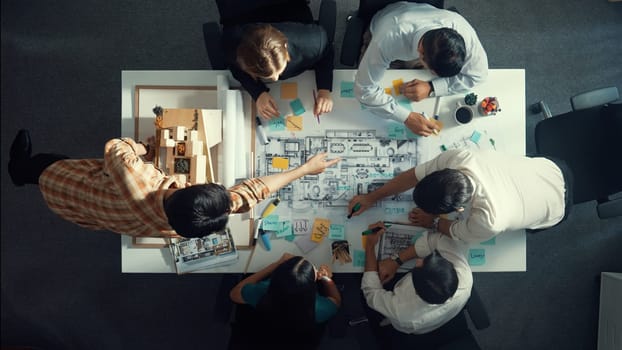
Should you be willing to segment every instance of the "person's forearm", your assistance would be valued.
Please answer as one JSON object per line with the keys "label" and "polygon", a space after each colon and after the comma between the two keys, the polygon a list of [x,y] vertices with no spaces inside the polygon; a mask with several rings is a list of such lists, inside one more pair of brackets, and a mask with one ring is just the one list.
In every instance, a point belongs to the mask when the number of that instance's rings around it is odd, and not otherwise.
{"label": "person's forearm", "polygon": [[417,179],[415,175],[414,168],[411,168],[395,177],[380,188],[368,194],[374,202],[388,196],[398,194],[403,192],[409,189],[414,187],[417,183]]}
{"label": "person's forearm", "polygon": [[450,231],[451,225],[453,224],[454,220],[450,220],[442,218],[440,218],[438,224],[437,231],[440,233],[452,238]]}
{"label": "person's forearm", "polygon": [[269,189],[271,194],[279,190],[293,181],[298,179],[306,175],[306,164],[304,164],[294,169],[279,173],[262,177],[260,178],[263,182]]}
{"label": "person's forearm", "polygon": [[404,262],[411,260],[419,256],[417,256],[414,244],[413,244],[399,252],[398,254],[401,260]]}
{"label": "person's forearm", "polygon": [[339,306],[341,305],[341,296],[337,287],[333,279],[327,278],[320,278],[320,282],[322,285],[322,292],[324,296],[331,299],[335,301],[336,305]]}
{"label": "person's forearm", "polygon": [[375,251],[374,246],[367,243],[367,245],[365,251],[365,270],[363,271],[378,271],[378,267],[377,258],[375,254]]}

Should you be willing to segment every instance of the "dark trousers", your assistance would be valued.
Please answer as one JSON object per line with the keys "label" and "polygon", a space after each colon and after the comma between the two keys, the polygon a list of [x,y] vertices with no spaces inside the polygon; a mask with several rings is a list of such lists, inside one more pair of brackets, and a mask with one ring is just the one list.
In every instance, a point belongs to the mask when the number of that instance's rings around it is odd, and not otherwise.
{"label": "dark trousers", "polygon": [[64,155],[47,153],[40,153],[33,156],[28,159],[21,161],[16,165],[20,170],[21,174],[23,174],[24,183],[29,184],[39,184],[39,178],[43,171],[49,166],[57,161],[66,159],[70,158]]}

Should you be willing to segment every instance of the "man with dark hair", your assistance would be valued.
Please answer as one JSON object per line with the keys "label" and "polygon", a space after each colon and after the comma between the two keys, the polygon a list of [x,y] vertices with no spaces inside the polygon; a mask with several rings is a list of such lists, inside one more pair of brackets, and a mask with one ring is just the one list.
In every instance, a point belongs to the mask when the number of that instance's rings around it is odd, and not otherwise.
{"label": "man with dark hair", "polygon": [[370,25],[371,40],[362,57],[355,79],[355,93],[359,101],[373,113],[382,118],[394,120],[404,124],[417,135],[428,136],[434,132],[435,124],[416,112],[412,112],[397,103],[393,97],[386,94],[380,83],[386,71],[394,61],[403,61],[413,68],[421,67],[430,70],[436,77],[429,81],[415,79],[405,84],[402,91],[403,95],[413,101],[419,101],[430,96],[444,96],[466,91],[487,78],[488,70],[487,56],[474,30],[464,18],[455,12],[439,9],[427,4],[407,2],[398,2],[389,5],[374,15]]}
{"label": "man with dark hair", "polygon": [[[551,227],[562,221],[569,213],[572,201],[572,174],[565,162],[555,159],[504,154],[494,151],[448,150],[435,158],[400,174],[375,191],[364,195],[354,196],[349,205],[349,212],[358,202],[361,208],[353,214],[359,215],[379,199],[404,192],[414,187],[413,198],[417,207],[410,212],[409,219],[415,225],[432,229],[450,237],[469,243],[475,243],[487,240],[503,232],[527,228],[532,229],[539,229]],[[458,212],[455,220],[440,215]]]}
{"label": "man with dark hair", "polygon": [[326,160],[326,154],[319,154],[312,157],[304,164],[297,168],[264,177],[248,179],[228,189],[218,184],[208,184],[192,185],[179,183],[174,177],[166,175],[152,164],[143,162],[153,160],[155,146],[138,143],[129,138],[115,138],[105,144],[104,159],[69,159],[65,156],[45,153],[33,155],[30,136],[27,130],[20,130],[12,144],[8,168],[11,179],[15,185],[38,184],[44,198],[51,210],[63,218],[88,229],[105,230],[135,236],[170,237],[199,237],[224,228],[228,221],[228,214],[248,211],[259,202],[291,182],[306,175],[314,175],[337,163],[340,159]]}
{"label": "man with dark hair", "polygon": [[[371,310],[367,311],[372,330],[379,336],[390,341],[399,341],[400,334],[393,330],[409,334],[422,334],[430,332],[440,327],[458,314],[470,297],[473,281],[471,271],[465,256],[466,244],[437,233],[426,233],[411,246],[397,253],[391,258],[377,262],[375,247],[380,237],[384,232],[384,228],[377,233],[368,235],[365,247],[366,256],[365,265],[361,286],[367,305],[381,315],[381,317]],[[400,265],[411,259],[417,259],[415,267],[395,284],[391,291],[385,290],[382,286],[393,279]],[[369,227],[383,227],[383,223],[379,222]],[[385,328],[390,323],[393,327]],[[381,321],[383,316],[387,319]]]}

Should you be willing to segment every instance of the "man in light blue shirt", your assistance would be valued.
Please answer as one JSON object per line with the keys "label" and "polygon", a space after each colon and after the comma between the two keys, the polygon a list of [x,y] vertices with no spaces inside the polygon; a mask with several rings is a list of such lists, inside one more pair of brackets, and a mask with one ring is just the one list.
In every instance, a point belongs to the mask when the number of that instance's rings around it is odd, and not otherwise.
{"label": "man in light blue shirt", "polygon": [[409,61],[419,59],[423,67],[431,71],[436,77],[429,81],[414,80],[405,84],[403,88],[403,95],[416,102],[428,97],[449,95],[466,91],[486,79],[488,70],[487,56],[474,30],[464,18],[455,12],[439,9],[427,4],[404,2],[398,2],[389,5],[375,15],[370,24],[372,39],[359,65],[355,80],[355,93],[359,101],[372,112],[380,117],[401,122],[416,134],[427,136],[434,132],[435,124],[418,113],[410,111],[397,103],[393,97],[387,94],[379,84],[386,70],[392,61],[397,60]]}

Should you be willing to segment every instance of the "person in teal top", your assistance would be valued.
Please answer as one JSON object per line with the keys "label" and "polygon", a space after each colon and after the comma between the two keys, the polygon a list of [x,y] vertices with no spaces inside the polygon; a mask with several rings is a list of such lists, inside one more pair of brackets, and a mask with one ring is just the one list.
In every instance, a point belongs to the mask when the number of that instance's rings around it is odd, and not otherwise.
{"label": "person in teal top", "polygon": [[332,274],[328,266],[322,265],[319,269],[303,257],[284,253],[280,259],[238,283],[230,292],[230,297],[235,303],[248,305],[254,307],[258,318],[257,327],[266,330],[267,334],[272,334],[275,329],[279,330],[280,337],[269,337],[272,342],[276,341],[290,345],[298,345],[319,342],[317,329],[335,315],[341,303],[341,296],[335,284],[331,278]]}

